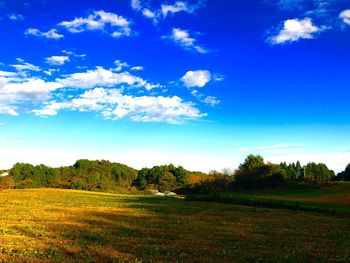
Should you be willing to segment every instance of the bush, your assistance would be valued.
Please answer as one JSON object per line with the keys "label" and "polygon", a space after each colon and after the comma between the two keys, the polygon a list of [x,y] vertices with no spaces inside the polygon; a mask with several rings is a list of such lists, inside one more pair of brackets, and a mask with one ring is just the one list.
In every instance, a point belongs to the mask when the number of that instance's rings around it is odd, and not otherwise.
{"label": "bush", "polygon": [[168,172],[161,176],[160,175],[159,181],[158,190],[162,192],[165,191],[169,191],[173,190],[176,186],[176,178],[172,173]]}
{"label": "bush", "polygon": [[283,168],[278,165],[269,163],[262,166],[250,169],[246,169],[244,168],[236,171],[235,176],[235,187],[239,189],[243,189],[252,190],[257,189],[272,188],[277,187],[282,185],[286,182],[287,174]]}
{"label": "bush", "polygon": [[10,176],[3,176],[5,177],[0,177],[0,189],[11,189],[15,188],[15,183],[14,179]]}
{"label": "bush", "polygon": [[15,188],[17,189],[21,189],[34,188],[38,187],[32,179],[28,178],[29,179],[25,179],[17,183],[16,182]]}

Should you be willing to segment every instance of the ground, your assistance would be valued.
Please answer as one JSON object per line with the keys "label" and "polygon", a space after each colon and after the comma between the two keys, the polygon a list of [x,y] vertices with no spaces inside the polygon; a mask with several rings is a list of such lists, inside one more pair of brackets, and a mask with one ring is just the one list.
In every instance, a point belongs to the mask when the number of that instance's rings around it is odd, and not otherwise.
{"label": "ground", "polygon": [[270,209],[236,205],[186,201],[179,198],[144,196],[134,196],[56,189],[29,189],[25,190],[5,190],[0,192],[0,261],[12,262],[169,262],[350,262],[350,217],[344,215],[308,212],[282,209]]}

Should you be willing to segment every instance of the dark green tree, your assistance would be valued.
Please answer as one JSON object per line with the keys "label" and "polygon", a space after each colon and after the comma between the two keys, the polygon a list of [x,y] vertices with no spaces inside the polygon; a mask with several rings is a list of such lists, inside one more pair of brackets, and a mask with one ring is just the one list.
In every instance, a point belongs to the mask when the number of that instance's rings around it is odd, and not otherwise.
{"label": "dark green tree", "polygon": [[318,183],[324,183],[328,182],[334,177],[334,173],[333,171],[328,169],[328,168],[325,164],[321,163],[315,164],[317,163],[311,162],[313,163],[308,163],[305,167],[304,176],[304,180],[309,182]]}
{"label": "dark green tree", "polygon": [[169,191],[173,190],[176,186],[176,178],[172,173],[168,172],[167,172],[160,176],[159,181],[158,190],[161,191]]}
{"label": "dark green tree", "polygon": [[264,161],[263,157],[259,155],[252,155],[252,154],[247,156],[243,164],[240,164],[239,169],[250,170],[255,169],[261,167],[265,164]]}
{"label": "dark green tree", "polygon": [[350,162],[346,167],[344,171],[337,174],[336,178],[335,179],[339,181],[350,181]]}

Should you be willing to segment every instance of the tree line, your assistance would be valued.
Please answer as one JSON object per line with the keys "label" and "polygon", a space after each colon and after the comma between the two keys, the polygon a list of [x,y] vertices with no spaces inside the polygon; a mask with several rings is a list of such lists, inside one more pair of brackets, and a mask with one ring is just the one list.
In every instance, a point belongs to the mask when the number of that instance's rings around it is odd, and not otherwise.
{"label": "tree line", "polygon": [[288,163],[284,162],[279,164],[266,163],[261,155],[248,155],[243,163],[239,165],[238,169],[232,172],[226,169],[221,172],[214,171],[210,172],[207,179],[199,183],[190,186],[186,188],[181,189],[182,193],[187,194],[201,194],[216,193],[245,190],[257,190],[280,187],[288,188],[297,186],[316,185],[328,183],[332,181],[350,181],[350,163],[345,170],[337,175],[324,164],[311,162],[303,166],[298,161],[294,163]]}
{"label": "tree line", "polygon": [[130,187],[133,181],[137,178],[138,172],[134,169],[123,164],[110,162],[104,160],[98,161],[100,160],[92,161],[83,159],[75,162],[74,166],[69,166],[54,168],[43,165],[33,165],[25,163],[16,163],[9,171],[9,175],[0,179],[0,187],[5,188],[38,188],[45,187],[60,188],[101,191],[112,191],[124,187]]}
{"label": "tree line", "polygon": [[0,177],[0,188],[36,188],[45,187],[75,189],[95,191],[139,191],[155,189],[162,191],[169,190],[181,193],[194,192],[206,192],[259,189],[276,187],[299,183],[306,184],[321,184],[333,181],[350,181],[350,163],[343,172],[336,174],[323,163],[309,163],[303,166],[298,162],[288,164],[284,162],[279,164],[266,163],[261,155],[248,155],[243,163],[239,165],[238,169],[232,172],[228,168],[221,171],[212,171],[208,174],[200,172],[191,172],[180,166],[176,167],[172,164],[157,166],[136,170],[123,164],[102,160],[93,161],[84,159],[76,161],[74,165],[54,168],[43,165],[33,165],[25,163],[17,163],[8,171],[9,175]]}
{"label": "tree line", "polygon": [[34,165],[26,163],[17,163],[8,171],[9,175],[0,177],[0,189],[13,188],[19,189],[28,188],[57,188],[74,189],[94,191],[106,191],[121,192],[140,191],[154,189],[158,189],[161,191],[178,189],[192,183],[197,183],[207,176],[205,173],[188,171],[181,166],[177,167],[172,164],[169,165],[155,166],[151,168],[144,168],[138,171],[123,164],[110,162],[105,160],[98,160],[92,161],[84,159],[75,162],[75,165],[54,168],[44,165]]}

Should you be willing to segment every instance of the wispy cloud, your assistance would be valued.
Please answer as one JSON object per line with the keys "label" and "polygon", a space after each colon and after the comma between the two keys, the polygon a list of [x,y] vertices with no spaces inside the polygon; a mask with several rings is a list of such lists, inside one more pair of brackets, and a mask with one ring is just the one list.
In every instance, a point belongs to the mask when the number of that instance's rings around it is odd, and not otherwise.
{"label": "wispy cloud", "polygon": [[20,21],[24,20],[24,16],[20,14],[16,13],[10,13],[9,15],[8,13],[8,18],[13,21]]}
{"label": "wispy cloud", "polygon": [[14,116],[19,116],[19,112],[18,114],[17,110],[15,106],[6,105],[2,105],[0,101],[0,114]]}
{"label": "wispy cloud", "polygon": [[144,70],[144,67],[142,66],[135,66],[131,67],[131,70],[134,71],[140,71]]}
{"label": "wispy cloud", "polygon": [[50,56],[52,57],[48,57],[45,59],[47,64],[55,66],[60,66],[66,63],[67,62],[71,61],[70,60],[68,56]]}
{"label": "wispy cloud", "polygon": [[41,70],[40,67],[34,65],[30,63],[26,62],[21,58],[17,58],[16,61],[20,64],[13,64],[9,66],[16,68],[15,69],[18,71],[39,71]]}
{"label": "wispy cloud", "polygon": [[216,97],[212,96],[207,96],[201,101],[204,102],[206,104],[212,106],[210,107],[218,106],[216,105],[220,104],[221,101]]}
{"label": "wispy cloud", "polygon": [[61,51],[63,54],[67,54],[66,55],[75,57],[80,58],[85,58],[87,55],[83,53],[81,54],[79,54],[73,51],[67,50],[63,50]]}
{"label": "wispy cloud", "polygon": [[174,4],[162,3],[159,8],[153,8],[146,4],[148,3],[143,3],[139,0],[131,0],[130,4],[131,4],[132,9],[141,14],[145,17],[152,20],[156,24],[162,19],[164,19],[171,15],[178,13],[182,13],[181,12],[189,14],[194,13],[196,10],[205,6],[204,1],[201,0],[194,4],[190,4],[186,1],[176,1]]}
{"label": "wispy cloud", "polygon": [[58,33],[56,29],[50,29],[49,31],[45,32],[40,31],[39,29],[33,28],[29,28],[25,31],[25,35],[30,35],[44,38],[51,39],[60,39],[64,37],[64,35]]}
{"label": "wispy cloud", "polygon": [[166,4],[162,4],[161,6],[161,10],[163,17],[167,17],[169,13],[170,14],[174,14],[180,12],[185,12],[189,13],[193,12],[193,8],[190,8],[186,2],[181,1],[177,1],[176,3],[172,5]]}
{"label": "wispy cloud", "polygon": [[80,17],[70,21],[64,21],[59,23],[59,26],[66,28],[69,32],[74,33],[79,33],[87,31],[103,31],[107,32],[112,36],[118,38],[124,36],[130,36],[131,32],[130,23],[127,19],[114,13],[104,11],[100,10],[101,11],[95,11],[86,17]]}
{"label": "wispy cloud", "polygon": [[85,71],[87,72],[75,73],[71,74],[65,77],[66,78],[57,79],[57,81],[66,87],[87,89],[96,87],[101,86],[113,86],[121,84],[125,84],[136,87],[143,87],[148,90],[163,87],[159,84],[153,84],[148,82],[143,79],[128,72],[115,73],[112,70],[108,70],[101,67],[97,67],[96,69]]}
{"label": "wispy cloud", "polygon": [[201,46],[195,43],[198,41],[193,37],[191,37],[188,31],[183,29],[177,28],[173,28],[171,34],[167,37],[166,38],[170,40],[176,44],[182,47],[183,49],[196,52],[202,54],[208,53],[208,50]]}

